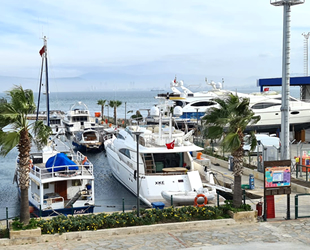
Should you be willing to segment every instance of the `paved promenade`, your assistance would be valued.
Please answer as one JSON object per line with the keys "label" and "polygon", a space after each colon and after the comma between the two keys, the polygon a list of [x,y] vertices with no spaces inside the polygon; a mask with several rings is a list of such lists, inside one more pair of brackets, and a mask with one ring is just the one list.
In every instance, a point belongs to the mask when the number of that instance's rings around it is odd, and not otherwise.
{"label": "paved promenade", "polygon": [[170,230],[163,232],[148,233],[144,234],[111,236],[109,237],[98,234],[94,237],[91,236],[86,238],[70,240],[59,239],[55,240],[50,240],[44,243],[37,243],[24,245],[6,246],[2,249],[26,249],[30,250],[53,249],[75,249],[79,250],[94,249],[139,249],[143,250],[152,249],[252,249],[267,249],[268,247],[277,248],[281,248],[281,250],[290,249],[297,249],[299,250],[310,249],[310,239],[309,235],[310,227],[310,219],[298,219],[294,220],[269,221],[257,223],[232,225],[222,227],[214,226],[200,230],[191,229],[175,230]]}

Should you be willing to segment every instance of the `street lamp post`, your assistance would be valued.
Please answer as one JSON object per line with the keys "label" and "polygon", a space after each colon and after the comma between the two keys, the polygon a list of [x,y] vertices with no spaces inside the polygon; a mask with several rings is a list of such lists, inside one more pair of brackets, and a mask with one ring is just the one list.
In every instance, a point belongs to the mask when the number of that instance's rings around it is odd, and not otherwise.
{"label": "street lamp post", "polygon": [[137,151],[137,166],[136,173],[137,189],[137,217],[139,217],[140,208],[139,191],[139,136],[144,132],[135,131],[137,132],[131,132],[135,135],[136,135]]}
{"label": "street lamp post", "polygon": [[283,41],[282,64],[282,94],[281,117],[281,144],[282,142],[281,151],[281,156],[282,160],[289,159],[289,113],[290,109],[289,106],[290,76],[289,72],[290,58],[290,26],[291,6],[299,4],[303,4],[305,0],[270,0],[270,3],[275,6],[283,6]]}

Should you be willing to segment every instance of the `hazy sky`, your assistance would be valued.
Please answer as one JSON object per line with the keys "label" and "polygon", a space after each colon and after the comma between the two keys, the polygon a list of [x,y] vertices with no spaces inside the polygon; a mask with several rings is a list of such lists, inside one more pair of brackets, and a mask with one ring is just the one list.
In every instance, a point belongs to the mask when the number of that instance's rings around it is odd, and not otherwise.
{"label": "hazy sky", "polygon": [[[283,7],[271,6],[269,0],[152,0],[53,0],[18,0],[6,1],[2,0],[0,11],[0,76],[9,76],[38,79],[42,60],[38,53],[43,44],[42,35],[48,36],[48,50],[50,73],[51,77],[77,77],[96,72],[109,72],[115,74],[149,75],[160,74],[172,74],[167,83],[171,81],[176,74],[211,76],[220,81],[222,77],[229,79],[251,79],[281,76],[282,62]],[[291,7],[291,67],[290,71],[292,75],[302,75],[304,71],[304,41],[303,32],[310,32],[310,1]]]}

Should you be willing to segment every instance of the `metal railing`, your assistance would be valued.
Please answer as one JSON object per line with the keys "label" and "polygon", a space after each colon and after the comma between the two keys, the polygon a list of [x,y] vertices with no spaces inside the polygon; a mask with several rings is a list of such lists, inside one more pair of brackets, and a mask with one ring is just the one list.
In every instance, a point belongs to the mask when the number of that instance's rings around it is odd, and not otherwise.
{"label": "metal railing", "polygon": [[301,164],[296,164],[296,179],[301,179],[306,181],[307,183],[309,180],[309,178],[310,166],[300,165]]}
{"label": "metal railing", "polygon": [[298,197],[301,196],[310,196],[310,194],[305,193],[303,194],[299,194],[295,195],[295,219],[300,218],[309,218],[310,216],[310,214],[305,216],[299,216],[298,214],[299,210],[298,203]]}

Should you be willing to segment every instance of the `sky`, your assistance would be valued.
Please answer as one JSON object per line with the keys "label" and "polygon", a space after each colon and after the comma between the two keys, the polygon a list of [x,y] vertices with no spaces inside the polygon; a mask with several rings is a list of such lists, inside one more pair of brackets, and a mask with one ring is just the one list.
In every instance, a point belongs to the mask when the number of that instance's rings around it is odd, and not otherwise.
{"label": "sky", "polygon": [[[126,90],[156,88],[167,88],[175,76],[186,85],[204,84],[205,77],[216,82],[224,81],[224,87],[231,88],[237,86],[256,87],[256,80],[260,78],[281,77],[282,71],[283,7],[272,6],[269,0],[218,0],[214,1],[196,0],[91,0],[84,1],[68,0],[17,0],[9,1],[1,0],[0,17],[0,92],[8,90],[15,84],[28,88],[37,89],[40,75],[41,61],[39,51],[43,45],[42,36],[48,36],[48,60],[50,88],[59,91],[83,91]],[[310,0],[302,4],[291,7],[290,76],[300,76],[304,74],[304,33],[310,32]]]}

